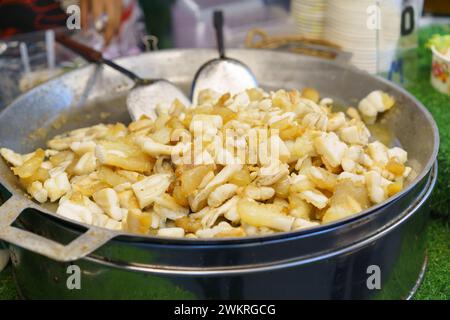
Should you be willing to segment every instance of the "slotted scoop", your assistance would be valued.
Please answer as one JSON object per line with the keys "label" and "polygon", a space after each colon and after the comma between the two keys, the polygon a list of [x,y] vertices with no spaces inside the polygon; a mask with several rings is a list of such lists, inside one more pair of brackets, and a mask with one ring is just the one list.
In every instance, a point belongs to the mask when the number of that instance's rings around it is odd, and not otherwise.
{"label": "slotted scoop", "polygon": [[212,89],[222,94],[227,93],[235,94],[243,91],[249,88],[253,88],[258,86],[256,79],[251,70],[243,63],[235,59],[226,57],[225,52],[223,30],[224,19],[222,11],[215,11],[213,15],[213,22],[216,34],[219,58],[211,60],[201,66],[195,76],[191,93],[191,97],[194,105],[197,105],[199,92],[205,89]]}
{"label": "slotted scoop", "polygon": [[191,102],[181,90],[169,81],[164,79],[148,79],[142,78],[129,70],[122,67],[110,60],[104,58],[101,52],[99,52],[85,45],[78,42],[63,34],[58,34],[55,39],[63,45],[81,56],[90,62],[104,64],[120,72],[134,81],[135,84],[129,93],[127,99],[127,107],[132,120],[138,120],[144,115],[153,119],[156,117],[155,108],[159,105],[164,108],[169,108],[174,100],[177,99],[186,106],[190,106]]}

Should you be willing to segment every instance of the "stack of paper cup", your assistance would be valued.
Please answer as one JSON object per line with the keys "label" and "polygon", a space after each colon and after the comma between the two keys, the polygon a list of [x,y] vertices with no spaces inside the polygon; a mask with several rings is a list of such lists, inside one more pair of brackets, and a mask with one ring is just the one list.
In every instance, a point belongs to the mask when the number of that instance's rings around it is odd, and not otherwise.
{"label": "stack of paper cup", "polygon": [[293,18],[295,22],[298,34],[309,37],[319,39],[323,37],[325,27],[324,26],[327,3],[327,0],[291,0],[291,10]]}
{"label": "stack of paper cup", "polygon": [[371,73],[377,73],[389,70],[391,63],[395,57],[397,43],[400,37],[401,14],[402,0],[334,0],[328,1],[326,17],[324,37],[328,40],[340,45],[344,51],[352,52],[353,56],[351,62],[354,65]]}

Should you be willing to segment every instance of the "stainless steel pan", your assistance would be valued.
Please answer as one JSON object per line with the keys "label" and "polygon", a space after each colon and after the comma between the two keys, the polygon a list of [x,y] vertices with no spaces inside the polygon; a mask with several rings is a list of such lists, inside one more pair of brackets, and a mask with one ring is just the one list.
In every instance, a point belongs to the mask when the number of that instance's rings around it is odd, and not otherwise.
{"label": "stainless steel pan", "polygon": [[[242,297],[249,298],[262,297],[273,298],[276,294],[288,297],[308,297],[307,285],[317,280],[316,287],[309,296],[319,298],[363,298],[374,297],[376,293],[364,288],[354,289],[359,285],[364,287],[359,273],[356,279],[330,279],[330,275],[346,274],[360,262],[364,264],[375,257],[390,277],[399,268],[405,268],[408,275],[401,286],[386,297],[406,297],[420,274],[425,252],[422,237],[427,210],[425,206],[435,180],[434,165],[438,149],[438,132],[432,117],[416,99],[399,87],[355,69],[329,61],[285,53],[256,50],[230,50],[230,56],[243,61],[253,70],[261,85],[267,89],[313,87],[344,105],[354,105],[372,90],[379,89],[387,91],[397,99],[397,107],[383,116],[381,123],[386,131],[392,133],[392,144],[399,144],[408,151],[410,163],[415,173],[405,190],[390,199],[355,216],[310,230],[233,240],[229,239],[213,240],[162,239],[129,235],[69,221],[54,214],[51,207],[44,207],[28,200],[6,163],[0,162],[0,181],[6,201],[0,209],[0,238],[11,244],[16,275],[25,297],[35,297],[38,292],[31,289],[32,281],[25,275],[34,269],[38,263],[46,263],[59,278],[64,277],[64,262],[73,261],[84,264],[91,271],[106,270],[121,277],[135,275],[129,283],[139,284],[142,275],[169,282],[197,297]],[[68,130],[101,122],[128,121],[125,98],[132,85],[126,78],[110,70],[90,66],[66,75],[33,90],[18,99],[0,114],[0,144],[24,153],[43,146],[48,137]],[[210,50],[172,50],[118,60],[122,65],[138,72],[143,77],[166,78],[188,91],[190,82],[198,67],[204,62],[214,57],[215,52]],[[268,271],[274,288],[285,285],[288,291],[259,291],[256,284],[267,277]],[[36,279],[34,285],[48,286],[47,297],[66,292],[56,283],[44,284],[44,278]],[[83,297],[99,296],[95,289],[100,280],[105,287],[108,282],[104,278],[89,276],[91,288]],[[123,292],[121,297],[133,297],[133,292],[153,294],[162,288],[156,285],[142,290]],[[289,274],[304,282],[297,291],[291,287]],[[405,254],[404,241],[410,238],[410,258],[399,262]],[[109,290],[104,290],[105,297],[117,295]],[[333,292],[341,287],[342,292]],[[234,291],[226,291],[232,286]]]}

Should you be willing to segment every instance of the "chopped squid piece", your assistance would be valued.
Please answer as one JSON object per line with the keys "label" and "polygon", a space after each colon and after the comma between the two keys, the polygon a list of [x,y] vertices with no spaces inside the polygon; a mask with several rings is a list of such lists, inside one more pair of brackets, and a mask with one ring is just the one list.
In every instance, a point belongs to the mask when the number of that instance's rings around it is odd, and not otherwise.
{"label": "chopped squid piece", "polygon": [[167,237],[181,238],[185,236],[185,232],[184,229],[176,227],[177,228],[162,228],[157,231],[158,236]]}
{"label": "chopped squid piece", "polygon": [[386,111],[393,107],[396,101],[391,96],[384,92],[378,90],[372,92],[366,97],[360,101],[358,108],[362,115],[365,122],[369,124],[373,124],[376,120],[378,114]]}
{"label": "chopped squid piece", "polygon": [[337,135],[333,133],[326,133],[319,137],[314,140],[314,145],[318,154],[322,156],[332,167],[338,167],[341,163],[343,157],[348,148],[347,144],[341,141]]}
{"label": "chopped squid piece", "polygon": [[267,200],[271,198],[275,195],[275,191],[273,188],[269,187],[257,187],[253,185],[250,185],[245,188],[245,195],[249,198],[254,199],[252,200],[262,201]]}
{"label": "chopped squid piece", "polygon": [[54,202],[58,200],[63,196],[68,193],[71,189],[72,188],[68,178],[67,173],[63,172],[62,172],[51,178],[50,178],[44,182],[44,187],[47,192],[50,202]]}
{"label": "chopped squid piece", "polygon": [[12,150],[5,148],[1,148],[0,151],[0,155],[9,163],[16,167],[18,167],[22,165],[24,161],[23,156],[17,153],[16,153]]}
{"label": "chopped squid piece", "polygon": [[328,198],[318,190],[306,190],[302,192],[301,191],[300,196],[302,199],[316,207],[316,208],[321,209],[325,208],[328,203]]}
{"label": "chopped squid piece", "polygon": [[252,88],[235,95],[207,90],[200,92],[197,106],[184,106],[178,100],[169,105],[158,105],[153,119],[144,117],[130,124],[102,124],[75,130],[55,137],[47,143],[47,150],[39,149],[27,154],[20,154],[8,148],[1,148],[0,153],[17,177],[21,186],[37,203],[58,202],[57,214],[82,223],[143,235],[157,235],[163,237],[200,239],[262,235],[305,229],[354,215],[400,192],[414,173],[408,162],[408,154],[403,148],[387,146],[373,137],[365,123],[373,123],[379,114],[392,108],[395,103],[394,98],[381,91],[373,91],[360,101],[357,109],[351,106],[345,111],[333,111],[335,102],[312,88],[298,90],[266,92],[258,88]]}
{"label": "chopped squid piece", "polygon": [[147,234],[150,229],[152,221],[152,217],[151,213],[139,210],[140,209],[130,209],[128,213],[124,222],[124,229],[129,232],[141,234]]}
{"label": "chopped squid piece", "polygon": [[213,208],[219,207],[220,205],[230,198],[235,195],[236,192],[238,187],[236,185],[232,184],[225,184],[223,185],[218,187],[212,192],[210,194],[208,198],[208,205]]}
{"label": "chopped squid piece", "polygon": [[41,203],[45,203],[47,201],[48,197],[48,192],[43,186],[43,184],[39,181],[34,181],[31,185],[31,186],[27,188],[27,192],[36,200]]}
{"label": "chopped squid piece", "polygon": [[110,188],[106,188],[99,191],[93,194],[93,198],[96,203],[107,213],[109,217],[117,221],[121,221],[125,215],[127,209],[120,208],[120,203],[119,198],[115,190]]}
{"label": "chopped squid piece", "polygon": [[288,231],[291,229],[293,222],[295,218],[285,215],[280,212],[273,212],[272,207],[249,199],[241,199],[237,205],[237,209],[239,214],[242,221],[250,225],[258,227],[268,227],[276,230],[283,231]]}
{"label": "chopped squid piece", "polygon": [[155,198],[159,196],[165,192],[169,186],[171,182],[171,175],[167,174],[155,174],[133,184],[132,188],[139,202],[141,209],[143,209],[151,204],[155,201]]}

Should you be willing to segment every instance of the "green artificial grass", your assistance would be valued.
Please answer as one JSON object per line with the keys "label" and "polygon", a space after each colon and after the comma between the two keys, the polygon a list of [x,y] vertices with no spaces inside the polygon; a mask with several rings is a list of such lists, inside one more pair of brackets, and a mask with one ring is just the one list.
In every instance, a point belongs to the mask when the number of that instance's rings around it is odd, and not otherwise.
{"label": "green artificial grass", "polygon": [[[421,30],[419,34],[420,39],[419,60],[419,76],[417,81],[407,88],[414,95],[430,110],[439,128],[441,144],[438,158],[439,164],[439,175],[437,184],[430,203],[432,211],[432,218],[427,233],[428,261],[428,268],[423,282],[414,299],[433,299],[450,300],[450,236],[448,219],[450,210],[450,97],[438,92],[431,87],[430,80],[431,52],[425,48],[425,43],[434,34],[450,34],[450,25],[447,26],[433,26]],[[0,300],[16,299],[16,292],[11,272],[11,267],[0,273]]]}
{"label": "green artificial grass", "polygon": [[437,184],[432,197],[431,206],[433,216],[441,218],[448,223],[450,208],[450,96],[438,92],[430,85],[431,51],[425,47],[426,42],[435,34],[450,34],[450,24],[443,26],[433,26],[423,29],[419,34],[420,47],[419,52],[419,74],[417,82],[406,88],[414,95],[425,105],[432,114],[438,126],[440,135],[440,149],[438,157],[439,171]]}
{"label": "green artificial grass", "polygon": [[[428,264],[426,273],[422,284],[413,299],[420,300],[450,300],[450,245],[450,237],[449,226],[440,219],[432,219],[427,230]],[[16,291],[11,272],[11,266],[4,271],[0,273],[0,300],[16,299]]]}
{"label": "green artificial grass", "polygon": [[450,238],[449,225],[440,219],[433,219],[430,223],[427,231],[428,267],[422,284],[413,299],[420,300],[450,300]]}

